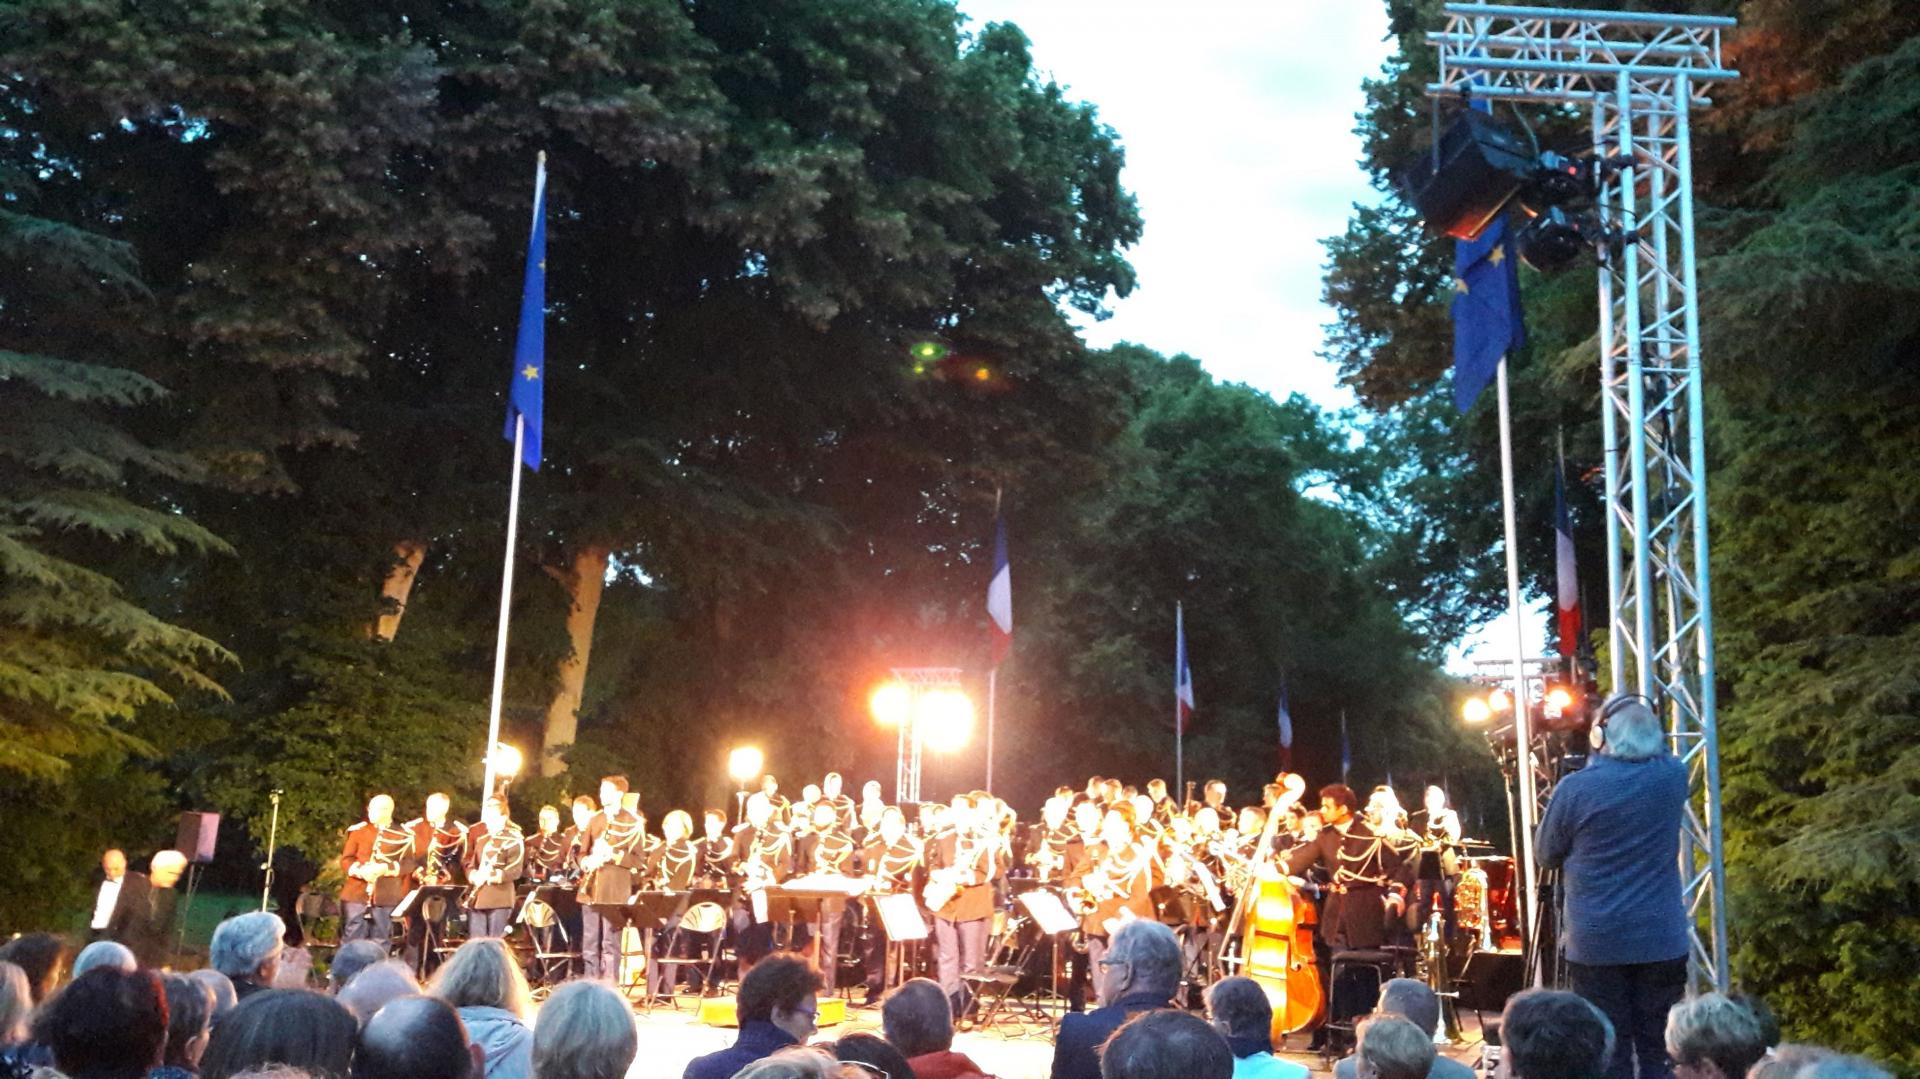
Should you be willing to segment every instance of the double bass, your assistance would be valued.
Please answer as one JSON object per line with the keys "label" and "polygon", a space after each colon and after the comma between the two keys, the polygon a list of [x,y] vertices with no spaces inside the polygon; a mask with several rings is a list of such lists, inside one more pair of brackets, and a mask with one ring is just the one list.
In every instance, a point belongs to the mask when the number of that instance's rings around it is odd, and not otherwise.
{"label": "double bass", "polygon": [[1311,902],[1299,894],[1273,863],[1272,847],[1282,816],[1305,794],[1305,780],[1296,774],[1281,776],[1283,791],[1271,809],[1248,868],[1248,885],[1238,894],[1226,932],[1226,942],[1235,954],[1219,959],[1223,968],[1230,963],[1238,967],[1235,972],[1261,983],[1274,1007],[1270,1037],[1277,1047],[1286,1035],[1316,1025],[1323,1017],[1326,1000],[1314,954],[1313,935],[1318,913]]}

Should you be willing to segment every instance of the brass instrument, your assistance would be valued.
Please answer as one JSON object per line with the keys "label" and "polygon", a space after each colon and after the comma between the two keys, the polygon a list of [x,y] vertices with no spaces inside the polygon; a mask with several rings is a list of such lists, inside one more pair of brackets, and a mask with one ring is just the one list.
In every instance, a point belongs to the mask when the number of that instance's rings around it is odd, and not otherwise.
{"label": "brass instrument", "polygon": [[968,831],[957,834],[954,865],[931,870],[922,893],[922,901],[929,910],[938,911],[957,897],[969,881],[979,854],[979,843]]}
{"label": "brass instrument", "polygon": [[502,859],[499,852],[504,844],[516,841],[524,846],[524,840],[518,828],[487,835],[482,855],[469,879],[469,886],[461,897],[461,905],[469,909],[479,899],[482,889],[495,882],[488,878],[500,871]]}

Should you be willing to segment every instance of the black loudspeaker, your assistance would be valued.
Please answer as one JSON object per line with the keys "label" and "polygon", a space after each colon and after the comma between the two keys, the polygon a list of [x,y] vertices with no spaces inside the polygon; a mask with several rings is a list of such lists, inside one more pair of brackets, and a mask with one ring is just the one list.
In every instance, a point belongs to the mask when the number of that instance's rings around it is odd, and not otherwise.
{"label": "black loudspeaker", "polygon": [[186,855],[191,864],[210,864],[213,860],[221,816],[217,813],[188,811],[181,814],[174,848]]}
{"label": "black loudspeaker", "polygon": [[1507,998],[1525,988],[1526,974],[1522,955],[1517,952],[1497,952],[1475,951],[1470,956],[1462,972],[1458,989],[1460,1002],[1481,1012],[1498,1013],[1504,1008]]}
{"label": "black loudspeaker", "polygon": [[1532,173],[1533,156],[1528,141],[1519,133],[1495,121],[1489,113],[1466,109],[1438,137],[1438,153],[1422,152],[1409,159],[1394,175],[1404,200],[1413,206],[1430,227],[1462,241],[1475,239],[1521,189]]}

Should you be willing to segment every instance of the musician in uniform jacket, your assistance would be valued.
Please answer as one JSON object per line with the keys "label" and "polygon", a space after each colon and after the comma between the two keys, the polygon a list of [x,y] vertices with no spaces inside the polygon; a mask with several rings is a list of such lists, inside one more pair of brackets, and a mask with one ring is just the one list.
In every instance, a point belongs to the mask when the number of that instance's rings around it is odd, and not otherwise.
{"label": "musician in uniform jacket", "polygon": [[983,972],[987,932],[994,907],[992,881],[996,873],[997,834],[989,830],[992,823],[972,796],[955,796],[946,821],[949,827],[927,844],[928,881],[924,896],[933,915],[937,980],[952,1002],[956,1019],[964,1015],[972,1000],[964,978]]}
{"label": "musician in uniform jacket", "polygon": [[756,894],[791,875],[793,852],[789,836],[779,825],[776,806],[763,791],[748,798],[745,805],[747,821],[735,830],[733,838],[736,877],[739,883],[731,918],[735,930],[736,952],[743,978],[745,971],[773,950],[775,925],[767,918],[764,898],[756,901]]}
{"label": "musician in uniform jacket", "polygon": [[[425,799],[423,815],[402,826],[411,834],[415,867],[414,882],[422,887],[459,885],[464,883],[461,867],[466,845],[466,826],[450,817],[450,796],[441,792],[433,792]],[[454,905],[449,901],[433,903],[423,896],[416,899],[406,915],[405,961],[424,979],[438,965],[439,957],[427,943],[430,934],[435,941],[445,940],[445,925]]]}
{"label": "musician in uniform jacket", "polygon": [[611,775],[600,780],[600,804],[605,808],[590,818],[577,840],[584,850],[579,863],[584,874],[578,892],[583,911],[581,946],[586,977],[613,981],[618,979],[622,931],[632,920],[631,900],[637,875],[644,867],[644,821],[622,805],[629,786],[625,776]]}
{"label": "musician in uniform jacket", "polygon": [[707,809],[703,818],[703,834],[696,846],[698,859],[697,878],[703,886],[724,890],[729,887],[734,854],[732,837],[727,833],[727,815],[723,810]]}
{"label": "musician in uniform jacket", "polygon": [[[905,817],[898,807],[887,807],[879,814],[874,832],[862,849],[860,859],[861,871],[871,879],[870,895],[913,894],[916,889],[916,875],[923,863],[923,851],[920,843],[908,833]],[[869,1006],[877,1004],[885,989],[887,936],[878,916],[878,906],[869,899],[866,916],[872,920],[863,957],[866,994],[864,1003]]]}
{"label": "musician in uniform jacket", "polygon": [[561,831],[558,808],[552,805],[542,805],[538,815],[538,832],[525,840],[526,875],[528,879],[542,883],[565,876],[571,868],[569,856],[573,837],[572,830]]}
{"label": "musician in uniform jacket", "polygon": [[510,820],[505,799],[495,795],[483,804],[481,824],[468,831],[464,867],[470,883],[467,899],[469,937],[503,937],[515,902],[515,882],[522,877],[526,859],[526,844],[520,828]]}
{"label": "musician in uniform jacket", "polygon": [[[813,805],[813,829],[797,845],[795,863],[803,874],[821,874],[844,877],[850,876],[854,867],[855,846],[851,837],[843,826],[841,812],[830,799],[824,798]],[[818,967],[823,979],[825,990],[831,994],[837,987],[838,949],[845,916],[845,899],[828,899],[820,902],[817,920],[809,921],[809,931],[819,944]],[[829,780],[837,779],[837,775],[830,774]]]}
{"label": "musician in uniform jacket", "polygon": [[341,944],[367,938],[387,947],[391,936],[391,912],[407,891],[407,881],[414,868],[412,834],[393,825],[394,800],[386,794],[377,794],[368,802],[366,819],[349,828],[339,862],[345,879],[339,896],[342,910]]}
{"label": "musician in uniform jacket", "polygon": [[654,961],[667,956],[676,935],[674,931],[688,908],[691,889],[696,885],[699,863],[699,848],[691,839],[691,817],[684,810],[669,811],[662,819],[662,835],[658,841],[649,845],[643,879],[647,888],[681,894],[679,904],[660,927],[642,926],[642,932],[649,960],[646,976],[648,996],[655,1001],[671,1003],[672,986],[667,982],[669,967]]}

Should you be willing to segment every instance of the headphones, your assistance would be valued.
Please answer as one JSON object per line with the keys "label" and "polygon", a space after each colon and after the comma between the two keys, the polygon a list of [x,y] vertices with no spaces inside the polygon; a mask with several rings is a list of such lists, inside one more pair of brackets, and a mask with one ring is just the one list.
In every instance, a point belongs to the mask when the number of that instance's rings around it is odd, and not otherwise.
{"label": "headphones", "polygon": [[1645,705],[1657,715],[1659,706],[1649,697],[1635,693],[1626,693],[1613,695],[1604,703],[1589,729],[1589,745],[1595,752],[1602,751],[1606,746],[1605,728],[1612,717],[1631,703],[1638,702]]}

